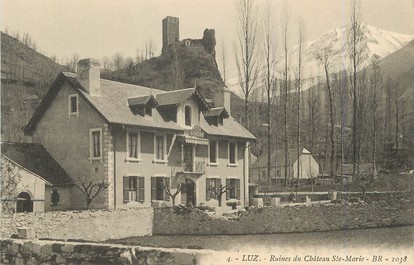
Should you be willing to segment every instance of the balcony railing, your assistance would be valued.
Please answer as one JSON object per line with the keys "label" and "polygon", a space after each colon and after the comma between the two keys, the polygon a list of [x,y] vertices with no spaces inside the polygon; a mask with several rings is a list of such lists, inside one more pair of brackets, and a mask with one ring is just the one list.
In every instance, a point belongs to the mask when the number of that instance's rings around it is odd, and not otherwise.
{"label": "balcony railing", "polygon": [[205,164],[204,160],[193,160],[195,161],[183,162],[182,163],[182,172],[187,173],[204,173],[205,171]]}

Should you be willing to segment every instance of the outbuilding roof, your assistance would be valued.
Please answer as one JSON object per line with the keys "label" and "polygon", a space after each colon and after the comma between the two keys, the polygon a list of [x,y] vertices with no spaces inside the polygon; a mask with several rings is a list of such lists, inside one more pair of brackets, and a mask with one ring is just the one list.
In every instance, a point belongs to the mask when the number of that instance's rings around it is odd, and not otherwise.
{"label": "outbuilding roof", "polygon": [[48,182],[53,185],[72,185],[73,181],[66,172],[44,147],[43,145],[36,143],[19,143],[5,142],[1,144],[2,156],[17,164],[27,170],[34,173]]}

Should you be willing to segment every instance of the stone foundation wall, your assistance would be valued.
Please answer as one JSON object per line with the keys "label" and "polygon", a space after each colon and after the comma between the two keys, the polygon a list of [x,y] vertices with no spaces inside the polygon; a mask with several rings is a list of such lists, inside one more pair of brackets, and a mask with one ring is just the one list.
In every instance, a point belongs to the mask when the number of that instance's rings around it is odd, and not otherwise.
{"label": "stone foundation wall", "polygon": [[0,239],[0,249],[1,255],[0,260],[0,264],[11,264],[28,265],[47,264],[51,265],[60,264],[70,264],[74,265],[95,264],[157,264],[205,264],[206,259],[211,260],[213,251],[201,250],[166,249],[103,244],[66,242],[52,241],[37,241],[14,239]]}
{"label": "stone foundation wall", "polygon": [[102,241],[110,239],[116,239],[134,236],[140,236],[151,235],[152,231],[153,213],[153,208],[137,208],[110,210],[82,211],[49,212],[41,213],[25,213],[10,215],[2,215],[0,219],[0,237],[7,238],[15,234],[18,227],[28,227],[33,229],[37,238],[62,239],[79,239],[93,241]]}
{"label": "stone foundation wall", "polygon": [[409,197],[403,196],[394,200],[374,201],[369,203],[359,202],[325,203],[278,206],[250,209],[244,212],[240,212],[232,220],[213,217],[198,209],[191,209],[187,211],[177,211],[177,208],[165,208],[155,209],[153,235],[206,235],[219,234],[223,235],[234,234],[259,234],[321,231],[392,226],[414,225],[414,217],[413,200]]}

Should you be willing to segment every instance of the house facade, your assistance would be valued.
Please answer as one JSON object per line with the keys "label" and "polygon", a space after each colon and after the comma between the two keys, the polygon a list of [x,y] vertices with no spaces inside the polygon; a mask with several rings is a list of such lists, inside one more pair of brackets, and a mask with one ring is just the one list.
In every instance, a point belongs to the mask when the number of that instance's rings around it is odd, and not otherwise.
{"label": "house facade", "polygon": [[[284,179],[285,175],[285,170],[287,172],[288,179],[297,179],[298,173],[298,162],[299,164],[299,179],[305,179],[319,176],[319,165],[311,153],[307,149],[303,148],[302,149],[298,160],[298,149],[293,148],[288,150],[288,159],[287,163],[288,167],[286,169],[285,162],[285,154],[284,150],[275,150],[271,155],[271,164],[270,179]],[[263,182],[268,180],[268,170],[267,157],[266,155],[262,155],[253,163],[250,169],[251,179],[259,183]]]}
{"label": "house facade", "polygon": [[[91,208],[121,208],[154,206],[172,203],[172,195],[177,194],[174,198],[175,204],[198,205],[202,204],[214,206],[218,205],[216,192],[220,186],[229,186],[228,191],[222,197],[222,206],[229,200],[236,200],[241,207],[246,206],[248,197],[249,143],[256,138],[229,115],[230,93],[224,90],[219,95],[222,103],[212,108],[195,88],[184,89],[168,92],[151,88],[100,79],[99,63],[91,58],[79,61],[77,74],[61,72],[26,127],[25,134],[30,135],[33,142],[42,144],[52,155],[72,178],[83,177],[93,182],[104,181],[109,184],[109,188],[101,193],[91,204]],[[72,189],[71,198],[71,206],[75,209],[84,208],[84,196],[76,189]]]}
{"label": "house facade", "polygon": [[2,187],[2,199],[1,197],[2,210],[7,213],[14,212],[35,212],[54,211],[71,209],[71,194],[73,186],[72,180],[59,164],[53,158],[42,145],[31,143],[1,143],[2,157],[2,179],[1,183]]}

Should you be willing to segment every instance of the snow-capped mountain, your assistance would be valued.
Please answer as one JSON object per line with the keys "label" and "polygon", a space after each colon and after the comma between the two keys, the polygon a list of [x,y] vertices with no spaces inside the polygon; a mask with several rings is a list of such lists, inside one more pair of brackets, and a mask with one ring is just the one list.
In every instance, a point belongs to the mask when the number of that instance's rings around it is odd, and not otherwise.
{"label": "snow-capped mountain", "polygon": [[[303,77],[310,78],[324,75],[323,67],[317,58],[319,53],[327,48],[331,50],[330,65],[330,73],[340,72],[343,69],[349,69],[350,60],[348,50],[349,46],[347,40],[349,26],[332,30],[326,33],[318,39],[304,43],[303,48],[303,56],[302,61]],[[365,24],[361,28],[363,35],[362,41],[363,47],[362,61],[360,65],[360,70],[371,63],[373,59],[378,60],[400,49],[413,39],[414,35],[401,34],[388,31]],[[298,66],[298,45],[294,45],[288,52],[288,56],[290,63],[290,74],[293,79],[294,74]],[[284,56],[280,56],[279,60],[280,64],[279,68],[283,67]]]}

